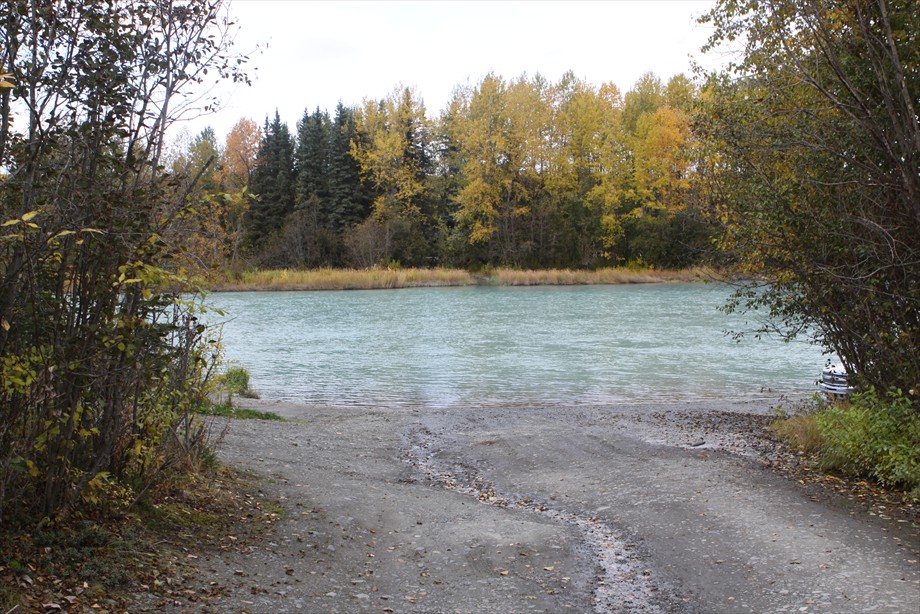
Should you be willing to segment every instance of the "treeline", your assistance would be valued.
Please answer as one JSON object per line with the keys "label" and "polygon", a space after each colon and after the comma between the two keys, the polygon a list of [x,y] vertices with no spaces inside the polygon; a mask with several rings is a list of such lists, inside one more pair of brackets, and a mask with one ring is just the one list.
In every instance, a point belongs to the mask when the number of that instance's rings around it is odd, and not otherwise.
{"label": "treeline", "polygon": [[174,168],[200,168],[213,158],[200,183],[203,200],[210,203],[195,232],[189,262],[204,270],[248,265],[262,268],[336,266],[366,267],[394,262],[407,266],[562,268],[590,268],[636,262],[661,267],[683,267],[698,263],[708,253],[712,228],[701,212],[700,183],[693,180],[700,167],[699,150],[691,132],[691,112],[700,90],[682,74],[663,82],[648,72],[624,95],[613,83],[594,86],[568,73],[554,84],[539,76],[508,80],[490,73],[476,85],[458,88],[444,111],[432,119],[417,92],[399,86],[383,100],[366,100],[360,107],[337,106],[331,115],[322,109],[307,110],[292,131],[276,114],[260,128],[249,119],[240,120],[220,147],[211,128],[176,150]]}

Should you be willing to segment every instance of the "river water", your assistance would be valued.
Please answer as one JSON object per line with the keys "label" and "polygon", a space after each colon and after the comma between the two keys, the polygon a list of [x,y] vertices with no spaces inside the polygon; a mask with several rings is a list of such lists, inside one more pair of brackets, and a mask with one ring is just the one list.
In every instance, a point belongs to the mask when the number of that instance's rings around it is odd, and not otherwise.
{"label": "river water", "polygon": [[815,392],[815,381],[826,361],[819,347],[803,342],[784,343],[776,338],[756,339],[750,334],[737,343],[726,331],[753,330],[757,325],[745,316],[719,312],[732,289],[721,284],[676,284],[552,287],[474,287],[322,292],[211,293],[207,302],[227,312],[222,320],[225,357],[251,371],[251,386],[264,398],[337,405],[382,404],[448,406],[507,404],[587,404],[644,401],[775,398],[781,394],[802,395]]}

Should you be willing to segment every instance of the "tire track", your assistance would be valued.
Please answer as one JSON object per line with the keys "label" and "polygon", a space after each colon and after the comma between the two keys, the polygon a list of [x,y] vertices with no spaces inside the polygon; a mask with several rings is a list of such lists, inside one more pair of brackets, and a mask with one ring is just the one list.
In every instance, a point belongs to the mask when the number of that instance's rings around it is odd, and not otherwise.
{"label": "tire track", "polygon": [[608,614],[616,612],[647,613],[651,614],[683,611],[668,593],[659,589],[660,583],[656,573],[644,565],[634,546],[616,529],[597,517],[557,508],[531,497],[499,492],[491,481],[474,468],[455,463],[450,466],[438,460],[437,455],[441,446],[437,445],[435,436],[428,428],[418,428],[409,433],[403,459],[419,475],[431,485],[463,494],[476,499],[482,504],[536,514],[560,524],[574,526],[579,530],[596,566],[593,600],[595,614]]}

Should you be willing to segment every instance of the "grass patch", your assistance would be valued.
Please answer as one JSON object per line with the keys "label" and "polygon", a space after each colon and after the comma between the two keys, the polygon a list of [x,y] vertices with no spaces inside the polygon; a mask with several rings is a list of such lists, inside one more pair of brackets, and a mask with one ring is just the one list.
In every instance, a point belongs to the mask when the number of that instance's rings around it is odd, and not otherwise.
{"label": "grass patch", "polygon": [[151,529],[165,532],[173,530],[194,531],[210,528],[219,528],[226,525],[226,518],[212,510],[199,508],[186,503],[172,502],[150,506],[145,512],[145,523]]}
{"label": "grass patch", "polygon": [[328,268],[305,270],[264,270],[244,272],[230,275],[213,283],[212,291],[329,290],[380,289],[482,285],[517,286],[560,285],[598,285],[718,280],[725,277],[714,269],[700,267],[678,270],[661,270],[632,267],[619,267],[593,270],[554,269],[548,270],[522,270],[506,268],[491,268],[477,272],[458,269],[435,268],[431,269],[412,268],[334,269]]}
{"label": "grass patch", "polygon": [[250,389],[250,372],[242,366],[234,365],[228,367],[225,372],[219,378],[218,384],[224,388],[229,395],[237,395],[246,398],[259,398],[257,393]]}
{"label": "grass patch", "polygon": [[625,267],[591,270],[573,270],[569,269],[549,270],[533,270],[495,269],[492,274],[495,285],[508,286],[571,285],[613,285],[686,281],[700,281],[716,279],[716,274],[711,270],[703,267],[679,270],[661,270]]}
{"label": "grass patch", "polygon": [[817,416],[812,412],[811,414],[799,415],[779,419],[769,426],[784,443],[804,454],[818,454],[824,446],[824,439],[821,432]]}
{"label": "grass patch", "polygon": [[0,586],[5,587],[0,593],[1,611],[46,611],[53,609],[76,611],[99,607],[100,602],[117,602],[121,593],[129,592],[138,572],[139,564],[136,553],[148,548],[143,529],[135,519],[73,518],[61,520],[44,519],[30,527],[4,527],[0,532]]}
{"label": "grass patch", "polygon": [[264,270],[244,272],[219,281],[211,288],[217,291],[315,290],[391,289],[413,287],[457,286],[474,284],[472,277],[465,270],[443,269],[400,269],[378,268],[362,270],[321,268],[308,270]]}
{"label": "grass patch", "polygon": [[285,418],[273,412],[267,411],[262,411],[249,408],[241,408],[235,407],[230,401],[225,403],[214,403],[201,406],[195,412],[202,415],[218,416],[241,419],[251,419],[275,421],[285,421]]}

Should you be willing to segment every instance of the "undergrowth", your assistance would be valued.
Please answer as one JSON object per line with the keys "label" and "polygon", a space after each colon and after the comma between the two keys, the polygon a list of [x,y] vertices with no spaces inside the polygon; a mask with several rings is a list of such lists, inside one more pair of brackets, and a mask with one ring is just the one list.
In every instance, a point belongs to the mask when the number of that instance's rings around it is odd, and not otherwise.
{"label": "undergrowth", "polygon": [[779,419],[770,426],[774,432],[785,442],[795,448],[801,453],[810,455],[819,453],[824,445],[824,440],[818,422],[817,417],[813,412]]}
{"label": "undergrowth", "polygon": [[912,498],[920,499],[920,414],[916,410],[911,398],[899,391],[881,395],[872,389],[852,395],[849,399],[833,402],[820,401],[807,413],[779,419],[771,426],[781,439],[804,454],[816,456],[820,470],[873,480],[884,487],[898,488],[911,493]]}
{"label": "undergrowth", "polygon": [[205,604],[213,595],[191,591],[187,585],[193,571],[190,562],[199,556],[203,548],[232,549],[245,547],[246,540],[263,532],[283,515],[283,509],[277,502],[264,499],[253,481],[241,474],[217,466],[164,483],[141,500],[128,512],[120,514],[74,510],[68,515],[29,523],[25,520],[0,526],[0,612],[67,611],[126,611],[132,605],[144,610]]}
{"label": "undergrowth", "polygon": [[882,396],[871,390],[853,396],[849,403],[829,405],[817,414],[817,421],[824,440],[821,453],[822,468],[869,477],[886,486],[903,487],[920,497],[920,414],[914,408],[910,399],[899,391]]}

